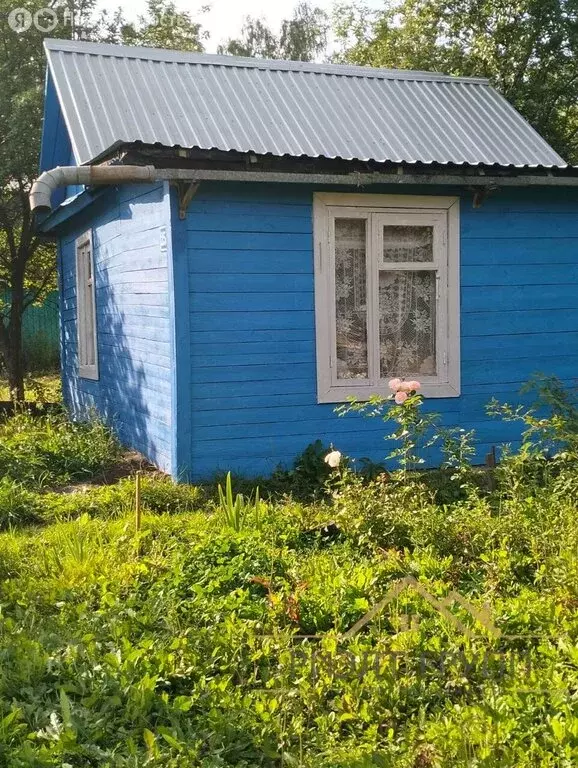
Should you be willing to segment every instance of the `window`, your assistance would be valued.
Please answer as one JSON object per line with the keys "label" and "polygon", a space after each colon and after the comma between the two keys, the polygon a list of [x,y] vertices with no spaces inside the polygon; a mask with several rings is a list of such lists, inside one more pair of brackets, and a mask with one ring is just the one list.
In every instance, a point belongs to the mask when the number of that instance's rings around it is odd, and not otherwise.
{"label": "window", "polygon": [[422,383],[424,394],[431,397],[459,396],[459,202],[457,198],[356,194],[336,194],[316,193],[314,201],[316,322],[317,337],[318,402],[340,402],[352,395],[362,400],[373,394],[389,394],[387,383],[392,377],[415,378]]}
{"label": "window", "polygon": [[79,374],[82,378],[98,379],[98,367],[97,350],[94,264],[91,233],[89,230],[76,240],[77,314],[78,350]]}

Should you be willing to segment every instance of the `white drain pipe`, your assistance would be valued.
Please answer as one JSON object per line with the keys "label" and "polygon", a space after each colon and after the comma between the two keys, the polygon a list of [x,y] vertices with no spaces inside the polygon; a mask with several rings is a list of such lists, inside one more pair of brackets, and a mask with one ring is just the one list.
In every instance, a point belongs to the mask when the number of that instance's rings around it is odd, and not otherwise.
{"label": "white drain pipe", "polygon": [[109,185],[124,183],[143,183],[155,181],[158,177],[154,166],[144,166],[122,165],[110,166],[72,166],[56,167],[48,171],[43,172],[33,184],[29,197],[31,212],[48,211],[52,210],[51,199],[52,193],[59,187],[78,185]]}

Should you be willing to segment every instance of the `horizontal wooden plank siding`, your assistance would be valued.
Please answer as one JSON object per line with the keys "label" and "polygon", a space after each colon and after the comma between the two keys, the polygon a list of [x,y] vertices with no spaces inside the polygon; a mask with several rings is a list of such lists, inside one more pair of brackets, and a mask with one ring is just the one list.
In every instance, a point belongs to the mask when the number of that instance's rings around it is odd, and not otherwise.
{"label": "horizontal wooden plank siding", "polygon": [[[167,249],[161,249],[161,227],[171,227],[162,185],[144,186],[123,186],[117,191],[111,190],[98,209],[91,208],[85,219],[75,223],[60,240],[60,261],[63,385],[65,400],[75,417],[84,418],[92,409],[113,425],[123,443],[138,450],[163,469],[170,471],[172,446],[172,378],[174,367],[170,323]],[[78,377],[76,316],[75,239],[90,226],[93,236],[96,283],[96,302],[99,381],[92,381]]]}
{"label": "horizontal wooden plank siding", "polygon": [[[316,398],[312,208],[312,186],[202,183],[190,206],[185,223],[189,292],[189,345],[191,420],[190,473],[197,480],[228,469],[251,475],[270,472],[279,464],[289,465],[308,444],[318,438],[355,457],[382,459],[388,450],[382,422],[353,415],[338,419],[332,405],[318,404]],[[474,210],[471,193],[463,194],[461,209],[461,302],[462,396],[430,401],[426,407],[441,412],[445,423],[476,429],[479,459],[494,445],[519,440],[519,428],[487,417],[485,406],[492,396],[518,403],[520,387],[534,371],[557,374],[568,381],[578,377],[578,193],[568,189],[496,191]],[[455,190],[403,189],[409,194],[456,194]],[[400,194],[400,188],[378,190]]]}

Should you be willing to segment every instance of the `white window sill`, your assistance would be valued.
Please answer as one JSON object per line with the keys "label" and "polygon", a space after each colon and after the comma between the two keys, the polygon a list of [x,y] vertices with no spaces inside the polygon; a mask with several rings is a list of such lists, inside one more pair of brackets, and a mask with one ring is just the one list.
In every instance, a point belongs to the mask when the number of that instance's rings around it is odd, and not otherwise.
{"label": "white window sill", "polygon": [[79,377],[82,378],[92,380],[99,380],[99,376],[98,371],[95,366],[80,366],[78,373]]}
{"label": "white window sill", "polygon": [[[375,395],[388,398],[392,393],[387,384],[372,387],[365,385],[353,385],[335,386],[326,391],[319,391],[317,398],[318,403],[342,403],[353,397],[360,401],[366,401]],[[420,392],[426,399],[433,398],[452,398],[460,396],[460,390],[458,386],[448,382],[443,382],[435,383],[431,382],[422,384]]]}

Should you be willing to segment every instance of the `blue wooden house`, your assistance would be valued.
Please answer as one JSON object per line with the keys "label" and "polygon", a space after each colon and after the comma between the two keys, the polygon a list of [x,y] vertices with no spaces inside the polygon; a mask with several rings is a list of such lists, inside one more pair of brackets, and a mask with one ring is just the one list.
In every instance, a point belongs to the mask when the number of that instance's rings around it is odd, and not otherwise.
{"label": "blue wooden house", "polygon": [[536,370],[571,380],[578,374],[578,175],[485,80],[428,73],[217,56],[54,40],[46,42],[48,68],[40,176],[32,200],[42,231],[57,238],[64,398],[73,415],[80,417],[92,409],[112,423],[123,441],[175,476],[197,480],[227,469],[257,476],[291,460],[316,438],[352,456],[384,458],[383,423],[355,416],[337,418],[334,407],[348,397],[385,393],[391,376],[419,379],[429,407],[441,412],[446,423],[475,429],[480,459],[495,445],[519,438],[513,426],[490,419],[484,409],[491,396],[516,401],[520,387]]}

